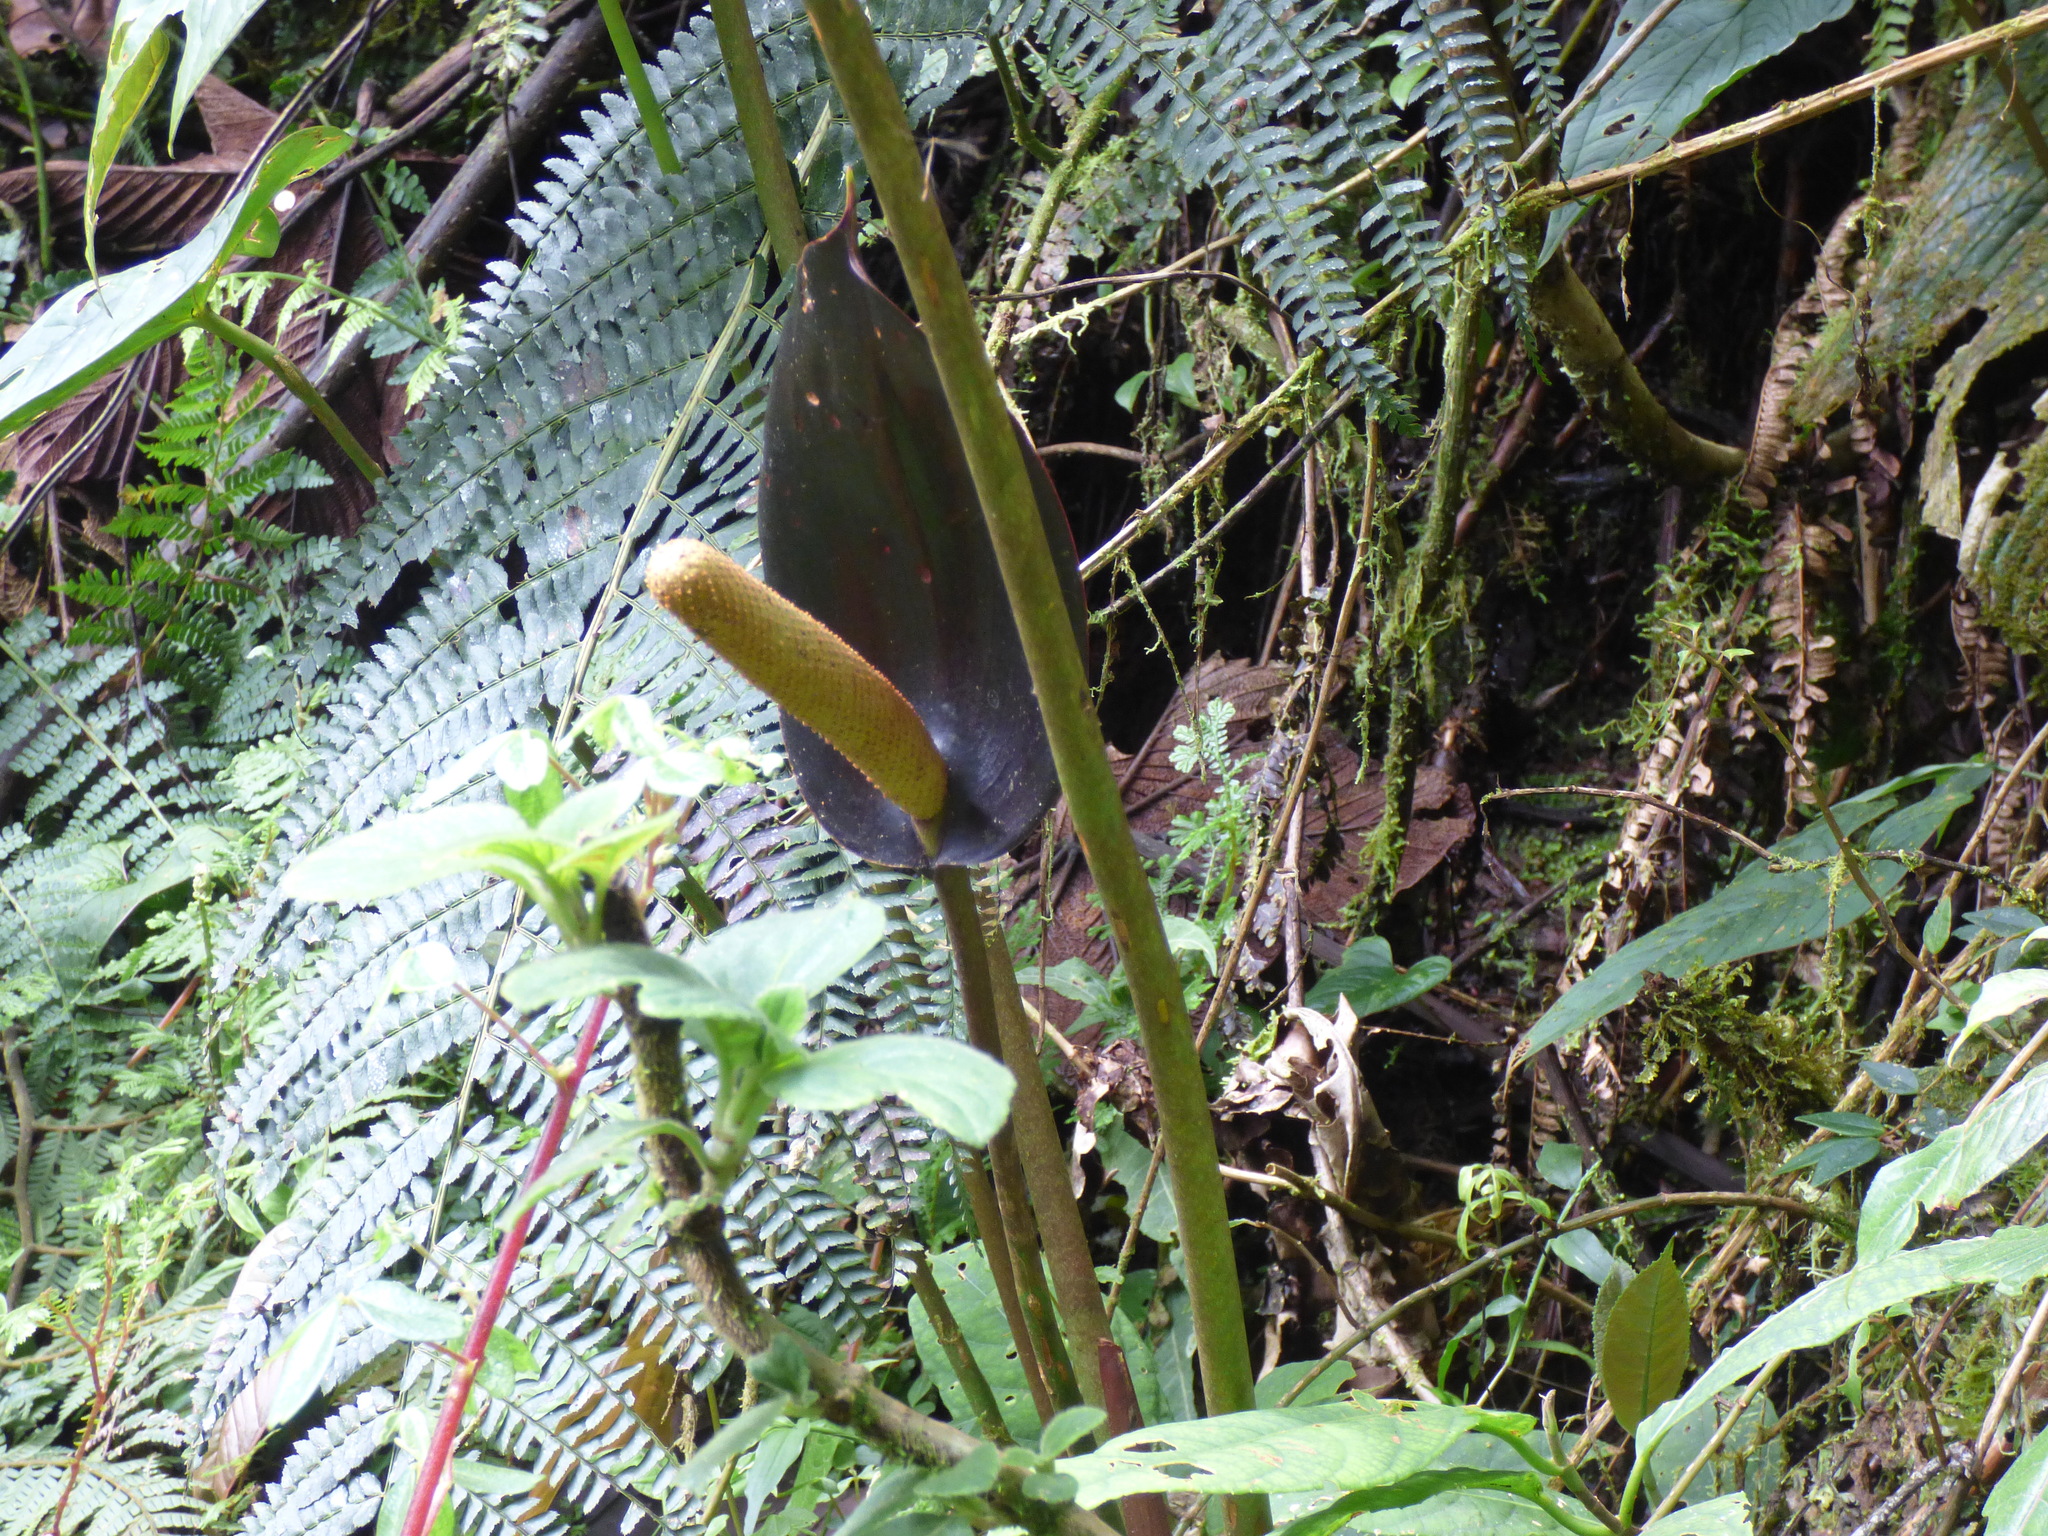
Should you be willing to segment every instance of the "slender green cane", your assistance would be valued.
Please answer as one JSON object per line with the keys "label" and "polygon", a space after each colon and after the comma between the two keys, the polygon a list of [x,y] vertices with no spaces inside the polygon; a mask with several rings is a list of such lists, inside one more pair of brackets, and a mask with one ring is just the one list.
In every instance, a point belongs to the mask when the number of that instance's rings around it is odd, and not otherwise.
{"label": "slender green cane", "polygon": [[599,0],[599,8],[620,63],[623,78],[649,140],[649,145],[658,169],[665,175],[681,175],[682,167],[663,114],[619,0]]}
{"label": "slender green cane", "polygon": [[778,264],[786,275],[794,271],[808,237],[798,191],[784,148],[779,123],[744,0],[709,0],[728,84],[753,176],[755,193]]}
{"label": "slender green cane", "polygon": [[[1182,1237],[1207,1409],[1216,1414],[1253,1408],[1253,1379],[1232,1241],[1209,1107],[1176,967],[1124,812],[1026,468],[954,252],[927,184],[907,120],[864,13],[852,0],[809,0],[807,10],[849,120],[853,124],[918,309],[987,519],[1070,811],[1130,982],[1156,1095]],[[1239,1536],[1252,1536],[1266,1525],[1264,1499],[1235,1500],[1232,1524]]]}
{"label": "slender green cane", "polygon": [[268,341],[211,310],[204,308],[193,323],[257,360],[307,407],[364,477],[374,484],[385,473],[306,376]]}

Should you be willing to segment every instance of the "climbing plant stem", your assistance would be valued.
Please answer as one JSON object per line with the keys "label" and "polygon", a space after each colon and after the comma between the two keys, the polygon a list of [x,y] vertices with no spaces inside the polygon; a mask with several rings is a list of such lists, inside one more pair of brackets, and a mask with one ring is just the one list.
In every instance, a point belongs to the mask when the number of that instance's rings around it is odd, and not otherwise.
{"label": "climbing plant stem", "polygon": [[[1208,1102],[1179,979],[1144,867],[1130,833],[1026,466],[966,289],[902,107],[865,15],[853,0],[809,0],[807,9],[847,116],[854,128],[920,315],[991,533],[1067,802],[1131,987],[1157,1101],[1181,1230],[1183,1271],[1190,1291],[1206,1406],[1212,1414],[1253,1408],[1252,1375],[1234,1252]],[[1236,1500],[1232,1524],[1239,1536],[1251,1536],[1265,1526],[1264,1500]]]}
{"label": "climbing plant stem", "polygon": [[312,413],[363,476],[374,484],[385,473],[304,373],[275,347],[261,337],[209,309],[202,309],[195,324],[263,364]]}
{"label": "climbing plant stem", "polygon": [[665,175],[681,175],[682,165],[668,130],[667,124],[619,0],[599,0],[600,11],[621,66],[622,77],[642,123],[657,168]]}
{"label": "climbing plant stem", "polygon": [[752,173],[755,194],[777,262],[785,276],[794,272],[808,238],[805,220],[745,0],[710,0],[710,7],[729,88]]}

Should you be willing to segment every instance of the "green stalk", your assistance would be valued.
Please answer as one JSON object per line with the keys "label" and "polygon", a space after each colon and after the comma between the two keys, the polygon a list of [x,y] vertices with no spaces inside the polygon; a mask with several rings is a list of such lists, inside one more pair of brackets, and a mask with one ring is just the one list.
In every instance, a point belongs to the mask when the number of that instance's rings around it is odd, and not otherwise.
{"label": "green stalk", "polygon": [[956,1168],[970,1205],[1007,1324],[1041,1423],[1048,1422],[1057,1410],[1020,1296],[1011,1250],[998,1199],[984,1164],[975,1149],[956,1146]]}
{"label": "green stalk", "polygon": [[752,172],[755,193],[777,261],[786,277],[794,272],[808,238],[804,215],[744,0],[711,0],[710,7],[730,92]]}
{"label": "green stalk", "polygon": [[620,63],[623,78],[649,140],[649,145],[658,169],[665,175],[681,175],[682,166],[657,99],[619,0],[599,0],[599,8]]}
{"label": "green stalk", "polygon": [[36,178],[38,223],[38,261],[37,276],[47,276],[51,268],[53,253],[53,231],[51,201],[44,139],[40,129],[39,115],[24,62],[14,45],[5,26],[0,26],[0,45],[4,47],[18,87],[23,115],[28,131]]}
{"label": "green stalk", "polygon": [[916,1253],[910,1258],[912,1289],[925,1308],[934,1332],[954,1370],[962,1390],[974,1412],[984,1437],[1000,1446],[1012,1443],[990,1384],[966,1342],[961,1329],[923,1253]]}
{"label": "green stalk", "polygon": [[1099,1364],[1100,1344],[1113,1339],[1079,1206],[1007,945],[984,907],[984,936],[1003,1057],[1018,1082],[1010,1124],[1037,1221],[1047,1265],[1084,1399],[1096,1406],[1109,1406]]}
{"label": "green stalk", "polygon": [[[1031,1333],[1036,1341],[1053,1400],[1062,1407],[1077,1401],[1080,1391],[1038,1258],[1041,1241],[1031,1190],[1023,1174],[1012,1125],[1006,1126],[989,1142],[988,1155],[1001,1224],[1006,1234],[1018,1292]],[[970,877],[964,867],[940,866],[932,874],[952,943],[956,981],[971,1045],[1000,1061],[1005,1059],[988,958]],[[1087,1399],[1100,1406],[1099,1395]]]}
{"label": "green stalk", "polygon": [[301,401],[327,431],[358,470],[373,484],[386,473],[373,459],[319,391],[291,361],[264,339],[209,309],[202,309],[193,323],[260,362]]}
{"label": "green stalk", "polygon": [[[808,12],[848,118],[854,127],[918,309],[991,533],[1068,805],[1129,978],[1156,1095],[1182,1236],[1207,1408],[1213,1415],[1253,1408],[1253,1378],[1229,1222],[1210,1112],[1175,962],[1170,954],[1144,866],[1133,842],[1022,455],[963,280],[935,202],[928,197],[917,147],[866,18],[854,0],[808,0]],[[1234,1500],[1233,1526],[1239,1536],[1255,1536],[1267,1524],[1264,1498]]]}

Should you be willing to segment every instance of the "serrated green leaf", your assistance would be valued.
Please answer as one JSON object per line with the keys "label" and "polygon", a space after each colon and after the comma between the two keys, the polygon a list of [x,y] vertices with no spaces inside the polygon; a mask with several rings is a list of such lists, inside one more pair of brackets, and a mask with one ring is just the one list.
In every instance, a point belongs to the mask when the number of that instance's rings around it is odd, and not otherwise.
{"label": "serrated green leaf", "polygon": [[1629,1281],[1614,1302],[1600,1340],[1597,1358],[1600,1382],[1618,1423],[1631,1435],[1651,1412],[1678,1392],[1689,1357],[1690,1326],[1687,1293],[1683,1277],[1669,1256],[1662,1256]]}
{"label": "serrated green leaf", "polygon": [[840,1113],[892,1096],[898,1097],[950,1136],[976,1146],[986,1145],[1006,1121],[1016,1081],[1004,1064],[960,1042],[919,1035],[873,1035],[812,1052],[768,1078],[767,1087],[778,1099],[801,1109]]}

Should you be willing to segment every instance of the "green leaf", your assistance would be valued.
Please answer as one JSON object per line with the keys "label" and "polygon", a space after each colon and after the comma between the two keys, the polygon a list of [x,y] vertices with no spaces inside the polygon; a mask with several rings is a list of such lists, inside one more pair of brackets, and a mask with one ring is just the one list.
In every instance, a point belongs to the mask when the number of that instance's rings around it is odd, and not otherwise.
{"label": "green leaf", "polygon": [[1873,1180],[1860,1214],[1857,1236],[1858,1267],[1880,1261],[1903,1249],[1913,1236],[1921,1210],[1954,1208],[2009,1170],[2048,1135],[2048,1066],[2034,1068],[1972,1123],[1950,1127],[1923,1149],[1887,1164]]}
{"label": "green leaf", "polygon": [[1789,1156],[1780,1167],[1780,1173],[1806,1170],[1810,1182],[1820,1188],[1849,1172],[1877,1159],[1882,1150],[1878,1140],[1865,1136],[1837,1136],[1806,1147]]}
{"label": "green leaf", "polygon": [[1041,1456],[1058,1457],[1078,1442],[1095,1431],[1108,1418],[1105,1410],[1089,1405],[1076,1405],[1060,1411],[1046,1424],[1039,1437],[1038,1448]]}
{"label": "green leaf", "polygon": [[90,145],[84,207],[87,265],[97,275],[96,245],[97,205],[108,171],[145,104],[169,56],[169,41],[161,24],[179,9],[183,0],[122,0],[109,32],[105,71]]}
{"label": "green leaf", "polygon": [[1739,1492],[1688,1508],[1681,1508],[1645,1527],[1639,1536],[1750,1536],[1752,1529],[1745,1495]]}
{"label": "green leaf", "polygon": [[1563,1262],[1598,1286],[1606,1281],[1618,1262],[1591,1230],[1579,1229],[1561,1235],[1549,1241],[1548,1248]]}
{"label": "green leaf", "polygon": [[1871,1116],[1853,1113],[1822,1112],[1798,1116],[1799,1123],[1846,1136],[1876,1137],[1882,1136],[1886,1128],[1883,1122]]}
{"label": "green leaf", "polygon": [[[1542,1481],[1531,1472],[1492,1471],[1476,1468],[1451,1467],[1421,1472],[1387,1485],[1348,1494],[1323,1508],[1300,1517],[1281,1528],[1275,1536],[1333,1536],[1361,1514],[1407,1508],[1447,1494],[1479,1489],[1507,1492],[1526,1500],[1544,1491]],[[1528,1510],[1550,1530],[1558,1529],[1540,1507],[1529,1501]]]}
{"label": "green leaf", "polygon": [[[1255,1405],[1262,1409],[1276,1407],[1283,1396],[1311,1372],[1316,1370],[1320,1362],[1311,1360],[1285,1363],[1276,1367],[1255,1382]],[[1347,1371],[1339,1365],[1320,1372],[1291,1406],[1306,1407],[1335,1398],[1347,1377]]]}
{"label": "green leaf", "polygon": [[1444,1406],[1395,1404],[1354,1397],[1340,1403],[1240,1413],[1132,1431],[1088,1455],[1059,1461],[1058,1468],[1079,1480],[1076,1502],[1091,1508],[1109,1500],[1146,1492],[1221,1494],[1302,1492],[1330,1486],[1347,1489],[1385,1486],[1431,1469],[1453,1443],[1483,1422],[1509,1433],[1524,1433],[1534,1425],[1527,1416]]}
{"label": "green leaf", "polygon": [[999,1468],[999,1453],[994,1445],[982,1444],[953,1466],[927,1475],[919,1489],[920,1497],[939,1498],[968,1497],[986,1493],[995,1485]]}
{"label": "green leaf", "polygon": [[540,1366],[532,1351],[517,1335],[502,1327],[494,1327],[487,1339],[485,1355],[480,1365],[477,1380],[489,1393],[505,1398],[516,1390],[519,1380],[537,1378],[540,1374]]}
{"label": "green leaf", "polygon": [[1127,412],[1135,412],[1137,395],[1151,376],[1152,370],[1146,369],[1132,376],[1119,385],[1114,393],[1114,398],[1117,405]]}
{"label": "green leaf", "polygon": [[364,903],[458,873],[499,869],[506,850],[515,850],[537,869],[544,869],[555,849],[533,832],[515,810],[503,804],[469,803],[389,818],[318,848],[294,862],[279,883],[281,893],[299,900]]}
{"label": "green leaf", "polygon": [[473,1493],[492,1496],[516,1496],[530,1492],[538,1480],[537,1474],[531,1471],[498,1464],[458,1457],[451,1462],[451,1475],[455,1486]]}
{"label": "green leaf", "polygon": [[380,1504],[374,1536],[401,1536],[419,1471],[418,1464],[409,1460],[391,1476]]}
{"label": "green leaf", "polygon": [[499,1216],[497,1224],[501,1231],[510,1229],[520,1216],[554,1191],[580,1180],[597,1170],[629,1160],[641,1140],[657,1135],[694,1136],[694,1130],[671,1119],[615,1121],[585,1136],[553,1162],[541,1179],[526,1187],[512,1205]]}
{"label": "green leaf", "polygon": [[[1783,1437],[1772,1432],[1779,1418],[1767,1396],[1760,1395],[1749,1404],[1718,1450],[1687,1489],[1682,1501],[1688,1505],[1702,1504],[1736,1492],[1745,1493],[1753,1506],[1761,1507],[1774,1491],[1786,1465]],[[1647,1459],[1656,1489],[1668,1490],[1713,1437],[1729,1404],[1718,1398],[1695,1409],[1670,1429]]]}
{"label": "green leaf", "polygon": [[1553,1141],[1544,1144],[1539,1150],[1536,1162],[1537,1175],[1555,1187],[1568,1192],[1576,1188],[1584,1175],[1586,1164],[1585,1154],[1573,1142]]}
{"label": "green leaf", "polygon": [[467,1315],[463,1309],[447,1301],[426,1296],[401,1283],[388,1280],[372,1280],[356,1287],[343,1298],[356,1307],[371,1323],[403,1341],[418,1343],[446,1341],[459,1335],[466,1329]]}
{"label": "green leaf", "polygon": [[1689,1357],[1690,1326],[1686,1288],[1683,1277],[1668,1255],[1656,1260],[1630,1281],[1615,1300],[1598,1347],[1599,1378],[1618,1423],[1631,1435],[1651,1412],[1678,1392]]}
{"label": "green leaf", "polygon": [[[1151,1161],[1151,1150],[1129,1133],[1123,1113],[1110,1103],[1098,1101],[1094,1116],[1098,1152],[1107,1174],[1123,1186],[1128,1204],[1134,1205],[1144,1185]],[[1165,1176],[1154,1178],[1151,1194],[1140,1221],[1140,1234],[1160,1244],[1178,1240],[1178,1217],[1170,1180]]]}
{"label": "green leaf", "polygon": [[1921,1074],[1911,1068],[1892,1062],[1870,1060],[1862,1063],[1862,1071],[1881,1092],[1902,1097],[1915,1095],[1922,1090]]}
{"label": "green leaf", "polygon": [[[1868,904],[1854,887],[1837,887],[1827,866],[1776,873],[1758,860],[1710,898],[1623,947],[1553,1004],[1526,1036],[1519,1049],[1524,1056],[1573,1034],[1636,998],[1648,974],[1657,973],[1681,981],[1708,967],[1796,946],[1846,926],[1868,913]],[[1975,765],[1943,765],[1932,789],[1923,799],[1895,811],[1890,806],[1906,782],[1898,779],[1837,805],[1833,813],[1846,835],[1878,823],[1865,838],[1851,840],[1868,849],[1915,849],[1938,832],[1989,778],[1989,770]],[[1819,823],[1772,847],[1779,858],[1809,862],[1832,860],[1838,850],[1826,825]],[[1904,880],[1904,866],[1886,860],[1868,865],[1865,876],[1882,898],[1895,891]]]}
{"label": "green leaf", "polygon": [[200,84],[265,0],[183,0],[184,39],[170,103],[168,136],[175,138],[181,119]]}
{"label": "green leaf", "polygon": [[340,1305],[333,1303],[322,1306],[300,1324],[286,1340],[278,1353],[282,1386],[272,1398],[266,1417],[266,1428],[274,1429],[294,1418],[319,1389],[340,1340],[342,1323]]}
{"label": "green leaf", "polygon": [[235,257],[274,254],[279,228],[270,201],[291,181],[328,163],[349,144],[345,134],[322,128],[306,128],[289,135],[271,150],[247,190],[221,208],[192,241],[167,255],[73,289],[59,296],[0,359],[0,436],[9,435],[139,353],[188,327],[200,312],[219,272]]}
{"label": "green leaf", "polygon": [[[1718,94],[1757,65],[1783,51],[1802,34],[1847,12],[1850,0],[1687,0],[1666,16],[1567,126],[1559,158],[1558,177],[1568,179],[1636,161],[1662,148]],[[1626,0],[1612,29],[1608,45],[1590,73],[1596,74],[1628,41],[1656,7],[1657,0]],[[1551,217],[1542,259],[1547,259],[1586,205],[1578,204],[1557,209]]]}
{"label": "green leaf", "polygon": [[886,932],[886,916],[880,904],[857,897],[796,912],[773,912],[727,926],[700,941],[689,951],[689,961],[711,984],[737,997],[752,999],[776,987],[795,986],[812,998],[868,957]]}
{"label": "green leaf", "polygon": [[1354,1013],[1361,1018],[1395,1009],[1435,988],[1450,976],[1450,960],[1440,956],[1426,957],[1404,972],[1393,965],[1391,947],[1385,939],[1368,936],[1350,945],[1337,965],[1323,975],[1306,996],[1306,1006],[1326,1014],[1334,1011],[1340,996],[1350,999]]}
{"label": "green leaf", "polygon": [[1967,1025],[1972,1028],[2001,1021],[2023,1009],[2048,998],[2048,969],[2015,969],[1989,977],[1968,1010]]}
{"label": "green leaf", "polygon": [[1720,1354],[1683,1396],[1657,1410],[1637,1431],[1639,1451],[1647,1454],[1678,1420],[1723,1389],[1746,1378],[1781,1353],[1832,1343],[1865,1318],[1892,1306],[1965,1284],[1991,1284],[2011,1291],[2048,1272],[2048,1229],[2010,1228],[1988,1237],[1957,1240],[1898,1254],[1868,1267],[1862,1265],[1815,1288]]}
{"label": "green leaf", "polygon": [[920,1035],[872,1035],[805,1054],[802,1060],[770,1076],[766,1085],[778,1099],[799,1108],[840,1113],[895,1095],[953,1138],[982,1147],[1003,1127],[1016,1083],[1007,1066],[961,1042]]}
{"label": "green leaf", "polygon": [[638,1007],[649,1016],[672,1019],[720,1018],[761,1026],[767,1022],[751,1003],[712,984],[692,963],[642,944],[601,944],[569,950],[522,964],[505,978],[504,997],[522,1011],[615,992],[629,986],[638,987]]}
{"label": "green leaf", "polygon": [[1937,902],[1923,928],[1922,941],[1931,955],[1938,957],[1951,938],[1953,916],[1953,902],[1950,896],[1944,895]]}
{"label": "green leaf", "polygon": [[2038,1435],[2010,1465],[1993,1487],[1985,1503],[1983,1536],[2044,1536],[2048,1531],[2048,1435]]}
{"label": "green leaf", "polygon": [[[1030,1444],[1040,1429],[1023,1370],[987,1262],[977,1243],[969,1242],[930,1257],[930,1267],[967,1346],[987,1380],[1011,1436],[1021,1444]],[[936,1387],[950,1417],[956,1422],[973,1423],[973,1412],[921,1303],[913,1297],[909,1306],[912,1338],[921,1367]]]}

